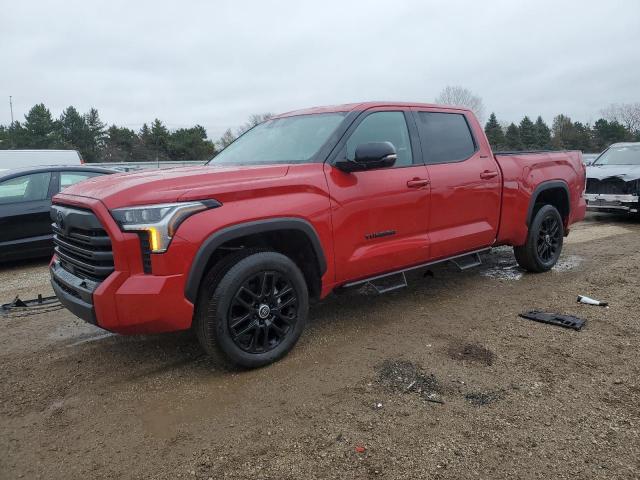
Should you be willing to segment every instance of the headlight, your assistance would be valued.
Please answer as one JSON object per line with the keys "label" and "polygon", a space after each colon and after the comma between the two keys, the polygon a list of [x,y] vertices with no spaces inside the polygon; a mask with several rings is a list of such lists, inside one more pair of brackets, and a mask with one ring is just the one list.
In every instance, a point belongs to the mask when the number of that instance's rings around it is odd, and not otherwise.
{"label": "headlight", "polygon": [[110,212],[122,230],[127,231],[148,232],[149,250],[153,253],[161,253],[166,251],[178,227],[186,218],[200,211],[221,206],[219,202],[212,200],[205,200],[201,201],[173,203],[131,207],[115,209]]}

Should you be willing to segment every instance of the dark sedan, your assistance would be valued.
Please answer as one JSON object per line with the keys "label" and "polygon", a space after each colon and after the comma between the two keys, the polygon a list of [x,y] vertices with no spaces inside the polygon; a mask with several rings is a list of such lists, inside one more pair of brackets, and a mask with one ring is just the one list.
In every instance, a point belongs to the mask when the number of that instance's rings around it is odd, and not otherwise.
{"label": "dark sedan", "polygon": [[96,167],[76,166],[44,166],[0,172],[0,262],[51,255],[53,250],[51,222],[49,214],[53,195],[65,188],[76,183],[96,176],[117,173],[112,170]]}

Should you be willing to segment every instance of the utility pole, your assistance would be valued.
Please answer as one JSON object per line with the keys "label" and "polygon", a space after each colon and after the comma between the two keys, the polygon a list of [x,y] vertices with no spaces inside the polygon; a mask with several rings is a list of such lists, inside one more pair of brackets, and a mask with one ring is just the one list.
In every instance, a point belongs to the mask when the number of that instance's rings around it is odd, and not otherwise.
{"label": "utility pole", "polygon": [[14,120],[13,111],[12,100],[12,96],[9,96],[10,109],[11,115],[11,124],[13,127]]}

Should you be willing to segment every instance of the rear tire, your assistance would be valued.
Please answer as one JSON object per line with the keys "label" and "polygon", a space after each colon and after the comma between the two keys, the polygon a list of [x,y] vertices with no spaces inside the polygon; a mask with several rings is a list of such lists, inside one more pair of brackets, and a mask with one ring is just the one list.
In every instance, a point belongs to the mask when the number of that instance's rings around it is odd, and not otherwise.
{"label": "rear tire", "polygon": [[207,276],[199,297],[195,329],[200,343],[207,353],[215,355],[222,353],[225,359],[238,366],[249,368],[260,367],[274,362],[288,353],[297,342],[305,326],[308,313],[308,290],[303,274],[291,259],[279,253],[267,251],[250,254],[225,263],[223,270],[218,269]]}
{"label": "rear tire", "polygon": [[519,265],[523,268],[531,272],[538,273],[550,270],[556,263],[560,256],[563,244],[564,234],[564,229],[562,217],[556,208],[551,205],[543,205],[535,214],[529,228],[526,244],[520,246],[514,247],[514,254]]}

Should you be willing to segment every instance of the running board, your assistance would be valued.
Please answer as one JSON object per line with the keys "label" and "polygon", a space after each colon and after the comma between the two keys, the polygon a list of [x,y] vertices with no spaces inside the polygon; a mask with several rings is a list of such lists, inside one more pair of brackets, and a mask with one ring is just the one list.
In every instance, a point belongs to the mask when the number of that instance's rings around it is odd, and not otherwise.
{"label": "running board", "polygon": [[[444,258],[407,268],[347,283],[338,288],[348,288],[365,284],[370,284],[379,293],[384,293],[407,286],[405,273],[424,268],[449,261],[455,264],[461,270],[465,270],[480,265],[482,262],[480,257],[480,253],[488,252],[492,248],[485,248],[462,254]],[[391,282],[391,286],[386,286],[381,289],[379,280],[399,275],[403,276],[395,284]]]}
{"label": "running board", "polygon": [[464,256],[453,259],[450,261],[454,264],[462,271],[478,266],[482,264],[479,253],[472,253]]}
{"label": "running board", "polygon": [[408,284],[406,278],[405,272],[401,272],[396,274],[381,278],[372,280],[365,283],[375,289],[378,294],[386,293],[402,288],[406,287]]}

